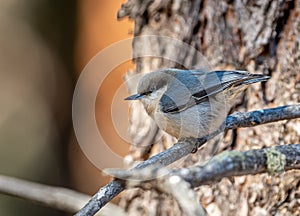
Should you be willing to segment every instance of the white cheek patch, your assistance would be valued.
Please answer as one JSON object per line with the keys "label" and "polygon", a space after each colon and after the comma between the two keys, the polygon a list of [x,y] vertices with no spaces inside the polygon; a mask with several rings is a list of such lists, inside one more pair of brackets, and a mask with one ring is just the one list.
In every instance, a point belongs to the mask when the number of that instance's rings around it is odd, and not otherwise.
{"label": "white cheek patch", "polygon": [[166,89],[167,88],[163,88],[161,89],[160,89],[151,93],[148,97],[150,100],[159,100],[164,93]]}
{"label": "white cheek patch", "polygon": [[148,95],[143,98],[143,100],[147,103],[154,103],[154,104],[158,103],[160,99],[165,92],[167,88],[166,86],[162,88],[155,91],[154,91]]}
{"label": "white cheek patch", "polygon": [[160,109],[159,107],[159,103],[160,99],[165,92],[167,87],[163,87],[165,88],[162,88],[153,92],[152,93],[141,98],[141,102],[142,102],[148,114],[151,116],[154,111]]}

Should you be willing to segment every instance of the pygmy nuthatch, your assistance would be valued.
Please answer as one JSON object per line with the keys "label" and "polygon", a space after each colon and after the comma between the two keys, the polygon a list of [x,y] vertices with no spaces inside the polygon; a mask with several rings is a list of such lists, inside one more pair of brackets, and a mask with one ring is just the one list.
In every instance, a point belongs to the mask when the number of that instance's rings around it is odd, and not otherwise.
{"label": "pygmy nuthatch", "polygon": [[266,81],[270,78],[262,74],[253,74],[243,71],[215,71],[207,72],[200,70],[161,69],[147,74],[140,79],[137,89],[137,93],[126,98],[126,100],[137,100],[141,101],[148,115],[152,117],[159,127],[163,130],[177,138],[199,138],[207,135],[215,131],[221,126],[229,112],[234,100],[239,93],[246,89],[249,84]]}

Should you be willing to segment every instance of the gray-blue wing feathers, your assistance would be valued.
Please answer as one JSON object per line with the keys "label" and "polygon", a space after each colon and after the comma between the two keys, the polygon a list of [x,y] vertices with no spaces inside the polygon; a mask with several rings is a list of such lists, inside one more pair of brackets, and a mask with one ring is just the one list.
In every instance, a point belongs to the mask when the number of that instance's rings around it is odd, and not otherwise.
{"label": "gray-blue wing feathers", "polygon": [[179,112],[208,99],[211,96],[213,96],[223,91],[228,88],[236,86],[245,85],[251,84],[257,82],[265,81],[270,77],[260,74],[251,74],[247,72],[243,71],[215,71],[207,72],[195,70],[190,70],[184,71],[180,70],[176,70],[171,72],[174,79],[168,87],[166,91],[163,95],[160,100],[160,105],[163,112],[168,113],[174,113]]}

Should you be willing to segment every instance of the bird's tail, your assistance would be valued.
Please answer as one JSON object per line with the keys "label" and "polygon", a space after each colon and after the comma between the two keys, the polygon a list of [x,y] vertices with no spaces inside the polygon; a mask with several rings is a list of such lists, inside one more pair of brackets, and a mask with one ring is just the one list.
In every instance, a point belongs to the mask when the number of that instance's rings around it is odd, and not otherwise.
{"label": "bird's tail", "polygon": [[255,74],[245,73],[246,76],[242,77],[244,78],[236,79],[228,89],[231,93],[227,95],[230,95],[228,99],[229,100],[234,100],[238,94],[242,92],[246,89],[247,89],[249,85],[254,83],[267,81],[267,80],[271,77],[266,75],[260,74]]}

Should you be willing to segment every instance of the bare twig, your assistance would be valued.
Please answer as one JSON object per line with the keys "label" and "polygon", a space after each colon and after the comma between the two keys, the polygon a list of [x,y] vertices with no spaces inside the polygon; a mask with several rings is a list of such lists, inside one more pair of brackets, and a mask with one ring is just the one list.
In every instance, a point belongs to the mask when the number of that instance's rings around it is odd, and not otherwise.
{"label": "bare twig", "polygon": [[197,215],[202,216],[206,215],[206,211],[199,202],[195,192],[191,187],[190,183],[184,180],[178,175],[172,173],[166,168],[158,169],[154,167],[148,168],[140,170],[137,169],[128,171],[129,170],[112,169],[105,171],[112,174],[118,178],[126,179],[126,188],[136,188],[138,187],[147,190],[154,189],[164,193],[172,195],[178,203],[181,208],[186,215]]}
{"label": "bare twig", "polygon": [[296,104],[294,105],[290,105],[273,108],[253,111],[249,112],[236,112],[228,116],[226,120],[226,129],[234,129],[242,127],[251,127],[263,124],[284,120],[288,120],[298,118],[300,118],[300,104]]}
{"label": "bare twig", "polygon": [[[192,187],[198,187],[205,184],[210,184],[220,180],[225,177],[229,177],[253,174],[257,174],[267,172],[272,175],[293,169],[300,169],[300,144],[292,144],[288,145],[275,146],[261,149],[250,150],[242,152],[238,151],[226,151],[219,154],[206,161],[190,167],[170,170],[164,169],[165,168],[159,169],[154,167],[149,169],[139,170],[107,169],[107,172],[120,179],[126,179],[127,187],[141,187],[145,189],[150,189],[149,185],[157,185],[151,182],[161,181],[162,177],[169,178],[173,176],[178,176],[190,183]],[[147,184],[143,186],[143,182],[147,182]]]}
{"label": "bare twig", "polygon": [[223,178],[226,177],[238,176],[252,174],[257,174],[267,172],[273,175],[285,171],[293,169],[300,169],[300,144],[292,144],[288,145],[284,145],[271,147],[268,148],[251,150],[243,152],[235,151],[227,151],[215,156],[203,165],[198,165],[173,171],[169,174],[179,176],[186,181],[190,183],[192,187],[196,187],[218,181]]}
{"label": "bare twig", "polygon": [[193,216],[196,215],[203,216],[207,215],[205,210],[199,202],[194,190],[192,189],[191,188],[189,183],[185,181],[180,177],[175,175],[171,175],[173,176],[169,176],[166,178],[161,178],[159,182],[158,180],[157,186],[160,190],[166,193],[170,194],[175,198],[182,209],[185,213],[185,215]]}
{"label": "bare twig", "polygon": [[[2,175],[0,175],[0,193],[14,196],[40,204],[49,207],[71,213],[75,212],[82,208],[87,201],[91,198],[89,195],[83,194],[66,188],[49,186],[42,184],[32,182]],[[102,210],[100,215],[113,215],[125,216],[125,212],[119,207],[113,204],[110,204]]]}
{"label": "bare twig", "polygon": [[[86,205],[84,208],[79,211],[76,215],[78,216],[93,215],[107,203],[118,194],[125,189],[125,185],[123,180],[116,179],[111,182],[99,190]],[[194,146],[187,142],[183,142],[175,145],[167,151],[162,152],[152,157],[133,168],[133,170],[137,170],[145,168],[152,166],[159,167],[164,167],[175,161],[176,161],[190,153],[194,147]]]}
{"label": "bare twig", "polygon": [[[235,129],[239,127],[250,127],[277,121],[296,118],[300,118],[300,104],[293,105],[285,106],[275,108],[249,112],[243,113],[235,113],[227,117],[225,125],[225,129]],[[158,154],[143,162],[134,168],[132,170],[138,169],[145,168],[149,166],[156,166],[157,168],[164,167],[172,163],[189,154],[194,148],[194,144],[191,144],[188,139],[177,143],[173,146],[165,151]],[[114,180],[99,190],[87,204],[75,215],[79,216],[88,215],[88,216],[93,215],[114,197],[118,194],[125,189],[124,180]],[[208,140],[218,134],[214,132],[214,135],[205,137],[197,140],[197,145],[200,146]]]}
{"label": "bare twig", "polygon": [[191,167],[172,170],[164,168],[159,169],[154,167],[152,168],[140,170],[130,170],[112,169],[107,171],[114,176],[121,179],[126,179],[126,188],[132,188],[139,187],[148,190],[153,188],[172,195],[177,201],[187,216],[188,215],[205,215],[205,211],[195,196],[194,192],[191,188],[200,186],[206,184],[211,184],[220,180],[225,177],[229,177],[253,174],[257,174],[267,172],[272,175],[280,173],[288,170],[300,168],[300,144],[292,144],[290,145],[286,145],[270,147],[262,149],[251,150],[243,152],[235,151],[227,151],[215,156],[206,162]]}

